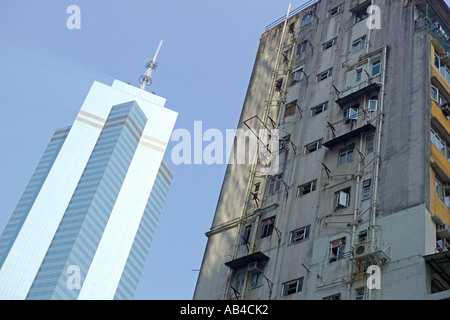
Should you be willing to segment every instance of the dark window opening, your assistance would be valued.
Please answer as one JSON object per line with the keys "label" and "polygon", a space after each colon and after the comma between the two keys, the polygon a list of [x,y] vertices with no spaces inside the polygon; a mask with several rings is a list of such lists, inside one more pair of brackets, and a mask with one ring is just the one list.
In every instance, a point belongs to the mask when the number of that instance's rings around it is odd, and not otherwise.
{"label": "dark window opening", "polygon": [[264,220],[262,220],[262,225],[260,238],[263,238],[271,236],[273,232],[275,220],[275,216]]}

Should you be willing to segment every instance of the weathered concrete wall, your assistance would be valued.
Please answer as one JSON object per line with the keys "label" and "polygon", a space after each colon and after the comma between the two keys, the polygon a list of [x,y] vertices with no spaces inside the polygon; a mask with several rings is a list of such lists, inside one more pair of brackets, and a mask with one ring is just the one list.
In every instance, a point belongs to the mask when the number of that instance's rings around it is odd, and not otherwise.
{"label": "weathered concrete wall", "polygon": [[[434,224],[429,213],[423,204],[389,215],[383,216],[377,220],[377,238],[383,241],[378,242],[380,248],[390,255],[390,261],[381,267],[381,289],[372,291],[374,299],[406,299],[423,299],[430,295],[425,262],[421,256],[435,253],[435,233],[433,239]],[[339,293],[344,300],[348,297],[348,265],[353,263],[347,258],[329,264],[329,242],[338,238],[346,236],[349,241],[349,233],[343,232],[334,235],[317,238],[314,242],[312,261],[309,266],[311,273],[307,281],[305,293],[307,299],[319,299]],[[367,277],[360,273],[362,280],[353,282],[349,296],[354,299],[355,289],[366,284]],[[359,225],[360,230],[368,229],[369,223]],[[400,227],[407,232],[398,232]]]}
{"label": "weathered concrete wall", "polygon": [[[270,258],[264,269],[264,274],[273,286],[271,291],[266,280],[254,289],[247,285],[242,299],[319,299],[339,293],[343,299],[355,297],[355,289],[364,285],[364,270],[358,270],[348,258],[351,254],[352,225],[356,235],[369,227],[375,177],[376,147],[381,144],[376,226],[376,237],[389,243],[389,262],[383,266],[382,290],[373,294],[375,299],[421,299],[429,296],[431,276],[422,256],[434,252],[436,245],[435,226],[430,217],[430,144],[429,140],[430,118],[430,42],[427,31],[414,32],[414,5],[406,1],[379,0],[376,4],[381,7],[381,29],[369,31],[366,20],[356,23],[354,14],[348,10],[359,4],[371,2],[360,0],[344,0],[344,10],[328,19],[327,11],[341,4],[341,0],[321,1],[290,19],[288,24],[295,23],[295,44],[308,41],[305,53],[294,53],[290,71],[303,67],[304,75],[300,81],[287,87],[285,95],[274,95],[281,100],[279,104],[281,117],[278,121],[281,137],[290,134],[292,143],[281,157],[283,163],[279,172],[283,174],[283,188],[272,194],[267,193],[270,177],[256,176],[253,183],[260,182],[261,188],[258,195],[263,203],[258,210],[251,198],[246,197],[252,165],[228,165],[211,230],[231,221],[235,222],[229,228],[210,233],[196,289],[194,299],[232,299],[228,286],[235,284],[236,275],[225,267],[223,263],[259,250]],[[262,118],[270,84],[271,76],[283,25],[279,25],[263,34],[238,127],[245,129],[243,122],[256,115]],[[338,99],[374,83],[381,83],[385,75],[383,123],[380,140],[378,142],[379,122],[382,91],[355,100],[359,105],[358,121],[344,122],[344,109],[336,103]],[[323,143],[367,124],[375,126],[374,152],[366,154],[368,132],[363,132],[331,148],[322,147],[313,153],[305,154],[305,146],[319,140]],[[329,263],[330,241],[346,238],[346,259]],[[282,297],[283,283],[304,277],[301,292]],[[335,210],[335,193],[350,187],[349,207]],[[276,216],[274,231],[270,237],[260,238],[261,220]],[[338,165],[340,149],[354,144],[353,161]],[[303,227],[309,227],[309,237],[296,243],[290,243],[291,232]],[[373,62],[383,58],[384,47],[387,53],[387,64],[382,66],[380,74],[370,77]],[[245,225],[252,225],[249,249],[239,243]],[[316,189],[308,194],[297,196],[297,187],[316,180]],[[363,181],[370,179],[372,183],[371,197],[361,201]],[[299,109],[294,115],[284,118],[284,106],[296,100]],[[351,51],[353,42],[366,35],[366,47],[356,53]],[[311,109],[327,101],[329,109],[311,118]],[[367,113],[367,102],[373,98],[378,98],[378,111]],[[317,83],[315,76],[333,67],[332,76]],[[301,21],[313,8],[315,14],[311,24],[301,27]],[[322,44],[336,37],[337,44],[322,52]],[[279,109],[276,105],[271,107],[271,117],[276,120]],[[288,34],[282,51],[289,49],[292,37]],[[364,69],[360,82],[356,81],[356,69]],[[349,281],[351,272],[359,273],[360,279]],[[249,217],[240,224],[235,221],[244,216]],[[289,82],[285,74],[278,77]],[[355,212],[359,219],[354,222]],[[330,170],[327,175],[324,165]]]}
{"label": "weathered concrete wall", "polygon": [[[241,115],[239,121],[238,128],[249,133],[244,121],[256,116],[263,120],[268,94],[271,87],[272,73],[274,69],[276,53],[279,45],[283,26],[281,25],[262,36]],[[240,229],[238,224],[234,224],[231,230],[214,234],[209,236],[202,265],[194,295],[194,299],[223,299],[228,270],[223,263],[232,260],[236,243],[237,234]],[[253,167],[252,163],[238,164],[237,148],[233,148],[232,155],[236,164],[229,164],[226,171],[216,210],[212,224],[211,230],[243,216],[247,192],[249,185],[250,173]],[[256,118],[255,120],[248,123],[255,132],[263,128]],[[276,120],[276,109],[272,107],[271,117]],[[255,155],[246,147],[247,153],[251,156]],[[255,137],[250,133],[250,137],[255,143]]]}

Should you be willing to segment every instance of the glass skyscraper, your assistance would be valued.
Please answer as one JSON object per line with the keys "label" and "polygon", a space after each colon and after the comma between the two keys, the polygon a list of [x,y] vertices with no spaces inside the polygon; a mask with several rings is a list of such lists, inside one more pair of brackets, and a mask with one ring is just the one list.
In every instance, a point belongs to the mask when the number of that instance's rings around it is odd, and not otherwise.
{"label": "glass skyscraper", "polygon": [[132,299],[139,280],[173,175],[163,157],[178,114],[164,107],[165,99],[116,80],[110,87],[95,81],[73,125],[56,131],[0,238],[0,299]]}

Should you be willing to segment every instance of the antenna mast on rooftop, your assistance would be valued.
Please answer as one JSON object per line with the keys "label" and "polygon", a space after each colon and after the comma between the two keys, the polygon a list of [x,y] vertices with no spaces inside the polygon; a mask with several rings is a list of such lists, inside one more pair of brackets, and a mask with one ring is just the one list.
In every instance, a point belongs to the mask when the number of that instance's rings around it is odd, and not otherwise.
{"label": "antenna mast on rooftop", "polygon": [[161,40],[155,54],[153,59],[152,60],[148,59],[146,65],[147,70],[144,75],[140,76],[139,80],[141,84],[140,89],[145,90],[146,87],[150,86],[152,82],[151,78],[151,74],[152,70],[157,70],[158,64],[156,61],[157,56],[159,52],[163,42],[163,40]]}

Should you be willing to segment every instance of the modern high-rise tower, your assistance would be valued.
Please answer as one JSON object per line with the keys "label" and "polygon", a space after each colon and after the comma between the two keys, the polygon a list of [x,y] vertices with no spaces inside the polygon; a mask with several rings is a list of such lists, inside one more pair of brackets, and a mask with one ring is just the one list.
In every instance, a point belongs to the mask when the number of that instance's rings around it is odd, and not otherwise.
{"label": "modern high-rise tower", "polygon": [[[173,175],[163,157],[178,114],[164,107],[166,99],[116,80],[110,86],[94,82],[72,126],[56,131],[29,183],[0,238],[0,299],[132,299],[139,280]],[[143,77],[143,87],[150,82],[147,73]]]}
{"label": "modern high-rise tower", "polygon": [[[207,233],[208,240],[193,299],[373,299],[450,299],[450,111],[450,11],[444,0],[312,0],[269,26],[262,35],[238,128],[256,137],[258,152],[270,153],[269,161],[241,164],[229,162],[211,228]],[[265,137],[278,137],[277,144]],[[267,132],[264,136],[258,133],[263,129]]]}

